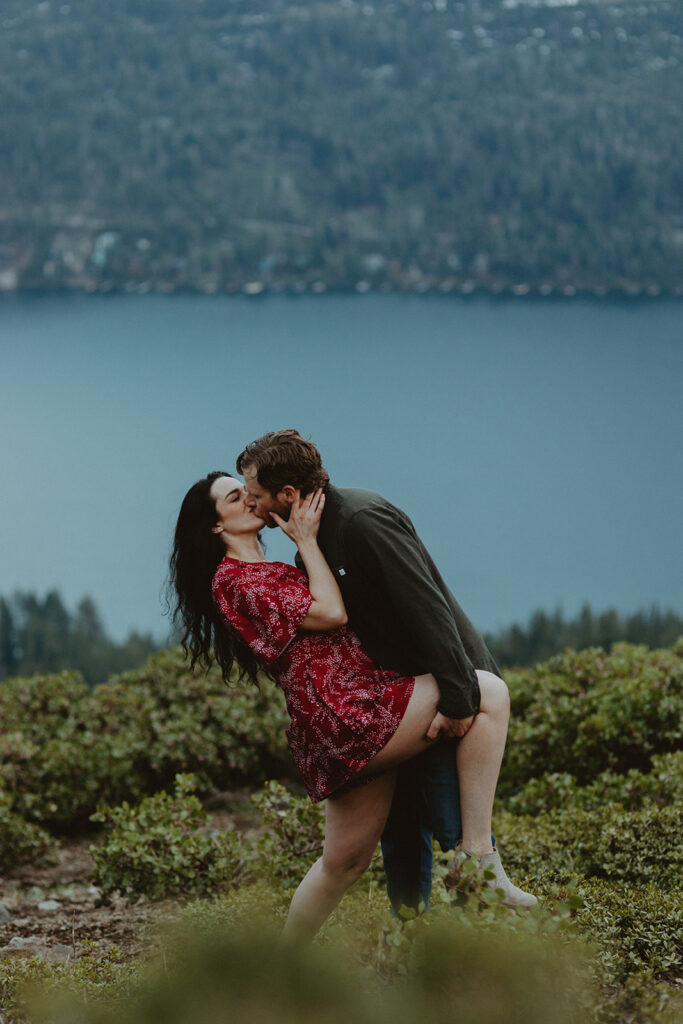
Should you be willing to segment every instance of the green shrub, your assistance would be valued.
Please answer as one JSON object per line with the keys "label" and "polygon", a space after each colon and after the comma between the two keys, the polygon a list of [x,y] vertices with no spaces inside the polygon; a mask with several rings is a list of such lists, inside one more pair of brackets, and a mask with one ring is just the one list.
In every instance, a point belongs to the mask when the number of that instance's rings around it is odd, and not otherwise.
{"label": "green shrub", "polygon": [[652,979],[673,981],[680,977],[683,970],[683,888],[663,891],[653,882],[640,886],[625,886],[619,882],[591,879],[578,881],[577,890],[584,902],[576,917],[580,930],[597,945],[598,975],[604,985],[624,985],[632,974]]}
{"label": "green shrub", "polygon": [[661,807],[646,805],[641,811],[627,812],[618,805],[605,805],[600,814],[579,809],[540,814],[536,817],[516,816],[503,811],[495,817],[494,828],[500,837],[500,845],[505,865],[526,880],[563,879],[578,875],[642,884],[654,881],[662,890],[680,886],[683,875],[683,855],[679,838],[683,830],[683,806]]}
{"label": "green shrub", "polygon": [[190,776],[177,775],[174,795],[170,796],[163,792],[146,798],[135,808],[125,803],[119,807],[102,809],[92,816],[93,821],[105,823],[109,830],[101,845],[89,848],[96,861],[92,881],[100,889],[102,902],[107,902],[113,892],[119,892],[133,902],[144,896],[151,900],[179,897],[212,895],[240,882],[245,871],[238,834],[230,832],[208,833],[208,816],[193,793],[195,782]]}
{"label": "green shrub", "polygon": [[499,796],[510,797],[528,780],[550,773],[570,773],[583,787],[603,772],[650,771],[653,755],[679,750],[683,733],[683,642],[671,650],[654,650],[617,643],[609,656],[601,649],[590,649],[577,653],[569,650],[532,670],[505,674],[511,691],[512,714],[508,743],[499,786]]}
{"label": "green shrub", "polygon": [[8,795],[0,789],[0,873],[6,873],[23,863],[37,864],[56,861],[56,845],[52,837],[42,829],[30,823],[10,810],[11,801]]}
{"label": "green shrub", "polygon": [[199,792],[207,793],[246,783],[257,784],[278,773],[295,774],[285,735],[288,718],[281,689],[264,677],[259,688],[249,683],[238,683],[236,671],[230,686],[226,686],[216,668],[207,673],[198,670],[191,672],[180,648],[156,654],[144,667],[115,678],[95,691],[103,716],[125,732],[133,731],[140,739],[132,765],[141,777],[145,793],[170,785],[178,772],[190,772],[195,776]]}
{"label": "green shrub", "polygon": [[5,727],[0,740],[0,782],[12,794],[13,810],[30,820],[60,828],[84,825],[99,803],[114,805],[124,800],[133,801],[171,785],[177,772],[193,771],[200,792],[207,793],[250,782],[258,785],[270,774],[295,774],[285,737],[287,718],[282,693],[265,679],[260,690],[250,685],[226,687],[218,673],[191,672],[179,649],[159,653],[141,669],[123,675],[92,691],[73,673],[5,681],[0,688],[0,719]]}
{"label": "green shrub", "polygon": [[547,773],[540,777],[529,780],[520,792],[510,797],[505,803],[506,808],[516,814],[536,814],[554,809],[571,807],[600,811],[608,803],[617,803],[629,810],[641,809],[647,802],[662,806],[683,802],[683,750],[668,754],[652,755],[652,771],[645,773],[632,769],[623,775],[608,771],[602,773],[588,786],[578,788],[575,778],[567,773]]}
{"label": "green shrub", "polygon": [[12,796],[12,809],[29,820],[46,822],[71,819],[81,813],[89,791],[100,774],[100,758],[92,750],[84,712],[89,696],[88,688],[79,674],[64,672],[57,675],[5,680],[0,688],[0,721],[4,722],[0,741],[0,782]]}
{"label": "green shrub", "polygon": [[79,673],[65,672],[52,675],[37,675],[27,678],[5,679],[0,687],[0,719],[3,724],[3,733],[39,728],[47,731],[51,728],[55,730],[73,715],[73,710],[90,692]]}
{"label": "green shrub", "polygon": [[291,885],[298,884],[308,869],[322,853],[324,833],[324,813],[322,804],[312,804],[308,798],[295,796],[279,783],[271,781],[260,791],[252,796],[251,800],[259,813],[264,829],[255,844],[254,853],[258,860],[261,873]]}
{"label": "green shrub", "polygon": [[[74,673],[5,681],[0,689],[0,718],[5,725],[0,741],[0,782],[13,796],[13,810],[27,819],[63,829],[83,824],[99,803],[135,802],[145,795],[170,786],[177,772],[193,772],[200,792],[206,794],[237,785],[257,784],[274,775],[296,777],[285,739],[287,716],[281,691],[266,679],[260,689],[235,683],[227,688],[216,671],[191,673],[179,649],[158,653],[141,669],[128,672],[91,692]],[[532,671],[509,674],[514,715],[499,790],[502,797],[514,798],[529,780],[545,777],[520,798],[517,808],[537,811],[545,801],[567,794],[570,774],[583,789],[602,775],[602,787],[592,795],[599,804],[601,792],[609,799],[610,772],[613,792],[629,795],[615,777],[631,771],[650,775],[654,757],[675,750],[681,739],[681,689],[683,650],[653,651],[619,644],[608,657],[602,650],[567,653]],[[667,784],[663,783],[651,799],[664,801]],[[648,789],[631,775],[634,792]]]}

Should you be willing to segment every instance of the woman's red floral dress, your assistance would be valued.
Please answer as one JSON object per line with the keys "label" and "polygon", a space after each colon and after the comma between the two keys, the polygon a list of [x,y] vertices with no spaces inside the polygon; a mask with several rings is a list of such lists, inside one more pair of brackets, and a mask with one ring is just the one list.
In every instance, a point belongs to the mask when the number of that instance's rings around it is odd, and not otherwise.
{"label": "woman's red floral dress", "polygon": [[305,574],[293,566],[279,562],[248,563],[228,557],[221,562],[212,580],[213,602],[233,630],[240,634],[282,687],[291,721],[286,733],[296,764],[313,803],[321,800],[350,781],[363,766],[386,745],[400,723],[414,688],[414,678],[379,669],[362,648],[358,637],[346,626],[323,632],[304,631],[299,628],[312,601]]}

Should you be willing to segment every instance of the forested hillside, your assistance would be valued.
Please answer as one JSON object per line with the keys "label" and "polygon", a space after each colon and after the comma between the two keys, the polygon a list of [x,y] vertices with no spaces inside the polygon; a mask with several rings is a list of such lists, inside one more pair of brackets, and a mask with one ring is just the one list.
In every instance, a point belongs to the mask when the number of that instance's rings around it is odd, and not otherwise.
{"label": "forested hillside", "polygon": [[327,287],[459,291],[475,289],[575,293],[680,291],[683,232],[683,138],[680,109],[683,78],[683,14],[678,0],[469,0],[378,0],[366,4],[351,0],[117,0],[113,3],[3,0],[0,40],[0,288],[160,289],[322,291]]}

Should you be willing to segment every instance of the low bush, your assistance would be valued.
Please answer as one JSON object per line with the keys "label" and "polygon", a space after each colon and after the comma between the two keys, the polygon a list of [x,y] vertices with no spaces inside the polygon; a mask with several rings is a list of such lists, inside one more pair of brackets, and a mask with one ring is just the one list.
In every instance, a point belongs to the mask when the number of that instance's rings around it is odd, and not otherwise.
{"label": "low bush", "polygon": [[8,795],[0,791],[0,873],[4,874],[25,863],[39,864],[49,862],[55,862],[57,849],[54,840],[46,831],[24,819],[10,810],[11,801]]}
{"label": "low bush", "polygon": [[260,864],[260,874],[282,883],[297,884],[309,868],[322,853],[324,833],[324,813],[322,804],[312,804],[308,798],[296,796],[279,783],[271,781],[260,791],[252,796],[251,800],[258,812],[264,827],[262,834],[255,842],[252,855]]}
{"label": "low bush", "polygon": [[216,670],[207,674],[190,670],[179,649],[159,653],[141,669],[116,678],[92,691],[73,673],[5,681],[0,688],[0,718],[5,728],[0,740],[0,782],[12,794],[13,810],[30,820],[61,829],[83,826],[98,805],[133,801],[171,785],[177,772],[193,772],[199,791],[205,794],[248,782],[256,784],[273,775],[295,773],[284,735],[287,719],[282,693],[268,679],[258,688],[247,684],[226,686]]}
{"label": "low bush", "polygon": [[[457,924],[460,937],[443,942],[468,942],[477,950],[502,940],[509,956],[528,942],[573,944],[578,934],[592,942],[592,982],[569,992],[573,1018],[597,1024],[669,1024],[683,1016],[677,979],[681,978],[681,857],[677,842],[683,826],[683,754],[680,750],[683,641],[667,652],[617,645],[609,656],[601,650],[566,653],[531,671],[509,673],[513,718],[494,825],[506,869],[515,881],[539,895],[540,905],[528,911],[510,910],[475,877],[450,894],[443,885],[447,856],[435,854],[432,910],[426,915],[389,916],[379,856],[322,930],[318,942],[356,966],[351,984],[368,993],[379,983],[391,1004],[405,977],[406,1008],[425,980],[442,985],[441,968],[420,960],[423,937]],[[176,905],[181,938],[159,940],[181,973],[195,954],[182,943],[189,924],[235,933],[266,911],[271,923],[283,921],[292,892],[323,847],[323,809],[272,781],[252,798],[262,824],[251,834],[212,833],[197,796],[293,772],[285,744],[286,713],[281,693],[267,680],[261,689],[237,685],[226,688],[216,673],[191,673],[179,652],[171,650],[91,693],[74,674],[6,682],[0,688],[0,784],[9,794],[0,805],[0,847],[15,848],[12,858],[36,855],[41,835],[16,814],[63,829],[91,814],[98,802],[111,805],[93,817],[108,830],[95,854],[97,883],[105,900],[118,891],[130,899],[194,898],[188,906]],[[49,988],[58,977],[71,979],[82,1003],[70,1019],[87,1024],[118,1018],[146,1024],[148,1001],[156,998],[153,982],[137,984],[141,961],[111,971],[103,960],[103,969],[42,964],[35,968]],[[219,1006],[228,991],[268,1021],[269,1007],[232,986],[231,974],[216,997]],[[439,994],[425,995],[419,1019],[450,1015]],[[0,994],[14,1007],[17,988],[8,965],[0,964]],[[501,985],[512,1008],[519,1003],[501,967]],[[182,776],[172,793],[173,779],[182,770],[195,773],[194,783]],[[6,1024],[18,1024],[27,1018],[2,1012]],[[363,1001],[345,1008],[363,1020]],[[553,1020],[558,1016],[544,1001],[542,978],[539,1001]],[[136,994],[132,1002],[120,1002],[126,984]],[[485,1014],[474,993],[469,993],[473,1012]],[[490,1011],[501,1015],[496,987]],[[96,1007],[99,982],[107,1008]],[[449,1008],[456,997],[443,980]],[[17,978],[31,975],[31,968],[22,964]],[[184,1019],[192,1024],[195,1004]],[[34,838],[17,853],[25,836]]]}
{"label": "low bush", "polygon": [[601,773],[589,786],[578,787],[575,777],[567,773],[545,773],[542,777],[529,780],[519,792],[508,798],[505,808],[516,814],[536,814],[557,809],[570,807],[599,811],[608,803],[617,803],[628,810],[638,810],[648,803],[664,806],[683,802],[683,750],[668,754],[652,755],[652,771],[645,773],[632,769],[622,775],[609,771]]}
{"label": "low bush", "polygon": [[107,902],[115,891],[134,902],[143,896],[153,900],[180,897],[214,895],[240,882],[245,871],[238,834],[230,832],[214,833],[208,830],[208,816],[193,793],[195,782],[190,776],[178,775],[172,796],[162,792],[146,798],[135,808],[125,802],[119,807],[102,809],[92,816],[93,821],[106,824],[108,831],[102,843],[89,849],[96,862],[92,880],[101,891],[101,902]]}
{"label": "low bush", "polygon": [[64,673],[7,680],[0,685],[0,720],[4,724],[0,742],[0,781],[12,796],[12,809],[28,819],[43,823],[70,822],[82,816],[87,808],[94,809],[97,796],[104,788],[111,792],[113,771],[97,729],[92,726],[88,712],[91,691],[77,673]]}
{"label": "low bush", "polygon": [[[194,773],[201,795],[243,784],[258,785],[270,777],[296,777],[284,734],[288,718],[280,690],[265,678],[260,689],[236,681],[227,688],[217,672],[191,672],[179,649],[158,653],[141,669],[129,672],[90,692],[81,678],[72,673],[5,681],[0,688],[0,718],[5,726],[0,742],[0,782],[13,796],[13,810],[30,820],[63,830],[84,824],[99,803],[135,802],[145,795],[170,786],[177,772]],[[514,716],[499,788],[501,798],[514,799],[529,780],[547,779],[526,792],[517,809],[538,811],[542,801],[568,793],[570,775],[584,789],[602,775],[602,789],[593,797],[611,799],[608,785],[611,772],[614,792],[628,795],[614,778],[633,771],[630,781],[637,789],[639,776],[651,775],[655,757],[677,750],[681,741],[682,644],[668,652],[617,644],[610,656],[599,650],[568,652],[533,670],[509,673]],[[665,799],[666,784],[662,781],[659,798]]]}
{"label": "low bush", "polygon": [[199,793],[207,793],[249,783],[256,785],[278,774],[295,774],[285,735],[288,718],[282,693],[272,681],[263,676],[259,688],[250,683],[239,683],[236,671],[229,686],[224,683],[217,669],[205,673],[199,669],[191,671],[180,648],[156,654],[143,668],[115,678],[95,691],[101,715],[108,721],[122,726],[124,732],[134,730],[140,738],[132,767],[140,774],[145,793],[171,785],[177,772],[191,772],[195,777]]}
{"label": "low bush", "polygon": [[683,733],[681,706],[683,698],[683,638],[672,650],[655,650],[624,644],[615,644],[610,655],[598,647],[580,652],[567,651],[532,670],[505,673],[511,694],[512,714],[508,743],[499,786],[499,796],[510,797],[529,780],[550,773],[570,773],[582,787],[607,770],[621,774],[633,769],[649,773],[654,755],[680,750]]}
{"label": "low bush", "polygon": [[683,830],[683,809],[682,805],[660,808],[650,804],[635,812],[626,812],[618,805],[605,805],[600,815],[580,809],[541,814],[535,817],[516,816],[504,811],[496,815],[494,824],[506,868],[519,873],[529,883],[538,880],[564,880],[577,875],[638,884],[654,882],[663,890],[680,887],[683,876],[683,855],[679,838]]}
{"label": "low bush", "polygon": [[577,891],[582,899],[582,906],[577,915],[577,924],[597,947],[597,975],[604,987],[628,984],[629,977],[674,982],[683,974],[683,891],[681,887],[663,892],[653,881],[641,886],[625,886],[619,882],[591,879],[577,881]]}

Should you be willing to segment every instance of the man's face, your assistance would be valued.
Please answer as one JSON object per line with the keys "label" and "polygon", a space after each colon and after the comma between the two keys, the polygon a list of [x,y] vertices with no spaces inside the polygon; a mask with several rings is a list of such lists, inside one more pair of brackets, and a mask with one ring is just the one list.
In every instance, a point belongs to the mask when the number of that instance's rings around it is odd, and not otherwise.
{"label": "man's face", "polygon": [[274,512],[287,521],[289,518],[291,505],[285,500],[282,492],[274,496],[259,483],[256,470],[252,467],[244,467],[243,475],[247,496],[247,504],[256,516],[265,520],[267,526],[271,528],[276,527],[277,523],[270,517],[270,512]]}

